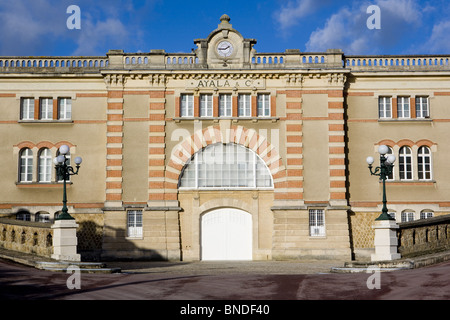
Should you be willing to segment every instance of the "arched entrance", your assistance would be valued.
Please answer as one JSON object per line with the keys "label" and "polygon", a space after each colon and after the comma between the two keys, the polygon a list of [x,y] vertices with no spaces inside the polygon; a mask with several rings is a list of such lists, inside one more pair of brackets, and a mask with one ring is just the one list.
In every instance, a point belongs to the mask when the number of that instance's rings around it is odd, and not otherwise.
{"label": "arched entrance", "polygon": [[201,260],[252,260],[252,216],[247,212],[232,208],[223,208],[210,211],[202,216],[201,221]]}

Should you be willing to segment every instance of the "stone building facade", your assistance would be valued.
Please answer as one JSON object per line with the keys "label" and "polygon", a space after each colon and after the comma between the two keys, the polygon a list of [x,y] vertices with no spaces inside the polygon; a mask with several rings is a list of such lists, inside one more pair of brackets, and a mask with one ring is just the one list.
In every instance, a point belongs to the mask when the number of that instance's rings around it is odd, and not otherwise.
{"label": "stone building facade", "polygon": [[290,49],[280,53],[258,53],[255,49],[256,40],[245,38],[231,25],[229,16],[223,15],[217,28],[204,39],[193,40],[198,48],[190,53],[171,54],[161,50],[152,50],[148,53],[126,53],[121,50],[111,50],[103,57],[0,57],[0,92],[1,174],[4,184],[0,196],[0,214],[51,221],[61,209],[62,186],[52,165],[61,144],[69,145],[71,157],[83,156],[79,175],[72,177],[68,187],[69,211],[80,226],[80,250],[97,254],[99,259],[236,260],[253,260],[364,257],[373,249],[372,223],[381,211],[381,185],[368,171],[365,157],[375,156],[379,145],[386,144],[398,160],[388,183],[389,210],[398,221],[423,218],[450,213],[450,177],[444,161],[450,153],[446,140],[450,119],[449,56],[346,56],[341,50],[331,49],[321,53],[306,53]]}

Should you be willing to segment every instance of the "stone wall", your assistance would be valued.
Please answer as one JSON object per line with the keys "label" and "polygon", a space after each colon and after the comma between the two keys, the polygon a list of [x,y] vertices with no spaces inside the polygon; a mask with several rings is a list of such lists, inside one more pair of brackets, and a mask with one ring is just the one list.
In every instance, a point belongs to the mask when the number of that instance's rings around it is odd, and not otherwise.
{"label": "stone wall", "polygon": [[450,215],[445,215],[431,218],[418,220],[410,222],[400,223],[397,236],[399,240],[399,253],[404,257],[411,257],[426,254],[434,253],[446,250],[450,250]]}
{"label": "stone wall", "polygon": [[2,218],[0,221],[0,247],[10,250],[34,254],[40,256],[47,257],[51,257],[53,248],[52,245],[53,231],[51,228],[51,223],[33,222]]}

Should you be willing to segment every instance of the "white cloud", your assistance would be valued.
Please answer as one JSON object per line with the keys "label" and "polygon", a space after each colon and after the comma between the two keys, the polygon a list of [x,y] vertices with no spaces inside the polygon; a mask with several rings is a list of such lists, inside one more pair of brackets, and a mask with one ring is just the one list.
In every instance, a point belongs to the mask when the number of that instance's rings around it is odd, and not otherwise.
{"label": "white cloud", "polygon": [[105,55],[105,48],[114,49],[119,49],[125,47],[125,43],[129,38],[129,34],[126,26],[118,19],[109,18],[104,21],[95,21],[90,18],[86,19],[83,19],[81,30],[79,30],[79,35],[76,40],[77,48],[72,54],[75,55]]}
{"label": "white cloud", "polygon": [[351,7],[344,7],[330,17],[326,22],[324,26],[319,28],[312,32],[306,46],[307,51],[323,51],[330,48],[336,48],[343,49],[346,54],[382,54],[387,52],[390,47],[396,45],[412,32],[414,28],[420,27],[422,16],[420,9],[415,0],[380,0],[375,2],[381,9],[381,30],[369,30],[366,23],[368,18],[372,15],[366,12],[368,6],[375,3],[366,1],[354,1]]}
{"label": "white cloud", "polygon": [[450,28],[450,21],[442,21],[435,24],[433,28],[431,36],[428,40],[424,45],[419,47],[422,53],[433,54],[448,54],[450,51],[450,44],[449,40]]}
{"label": "white cloud", "polygon": [[332,1],[326,0],[296,0],[295,3],[291,1],[285,6],[284,6],[279,10],[274,13],[274,17],[281,30],[286,30],[293,26],[297,25],[304,17],[311,14],[317,10],[322,6]]}

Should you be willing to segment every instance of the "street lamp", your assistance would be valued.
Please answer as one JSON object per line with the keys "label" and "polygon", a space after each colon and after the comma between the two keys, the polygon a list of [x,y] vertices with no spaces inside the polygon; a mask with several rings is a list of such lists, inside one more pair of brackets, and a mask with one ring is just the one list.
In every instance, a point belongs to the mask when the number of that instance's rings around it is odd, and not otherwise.
{"label": "street lamp", "polygon": [[69,152],[69,147],[66,145],[62,145],[59,149],[59,155],[53,159],[55,166],[56,171],[58,176],[63,178],[63,204],[62,213],[55,220],[74,220],[74,218],[68,213],[67,202],[66,185],[66,181],[69,180],[71,175],[77,175],[79,170],[80,165],[82,161],[82,157],[75,157],[74,161],[76,165],[76,170],[71,166],[67,164],[68,159],[66,156]]}
{"label": "street lamp", "polygon": [[385,182],[388,176],[392,173],[393,169],[393,165],[396,159],[396,158],[393,154],[386,156],[389,150],[389,148],[385,145],[381,145],[378,150],[380,154],[380,167],[375,167],[372,171],[372,165],[374,162],[374,157],[367,157],[366,161],[367,161],[368,165],[371,175],[379,176],[383,184],[383,204],[382,213],[376,220],[396,220],[388,214],[388,210],[386,204],[387,203],[386,196],[386,191]]}

